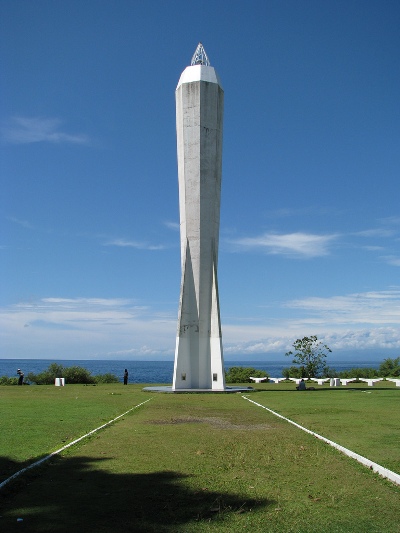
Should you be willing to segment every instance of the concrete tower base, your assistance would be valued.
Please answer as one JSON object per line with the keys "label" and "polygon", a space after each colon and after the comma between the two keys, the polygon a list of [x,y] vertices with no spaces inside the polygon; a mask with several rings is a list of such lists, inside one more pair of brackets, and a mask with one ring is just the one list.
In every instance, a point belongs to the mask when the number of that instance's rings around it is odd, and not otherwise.
{"label": "concrete tower base", "polygon": [[144,387],[142,390],[146,392],[163,393],[192,393],[196,394],[213,393],[221,394],[228,393],[248,393],[254,391],[254,387],[232,387],[226,386],[223,390],[203,389],[192,389],[194,388],[186,389],[175,389],[171,386],[153,386],[148,387]]}

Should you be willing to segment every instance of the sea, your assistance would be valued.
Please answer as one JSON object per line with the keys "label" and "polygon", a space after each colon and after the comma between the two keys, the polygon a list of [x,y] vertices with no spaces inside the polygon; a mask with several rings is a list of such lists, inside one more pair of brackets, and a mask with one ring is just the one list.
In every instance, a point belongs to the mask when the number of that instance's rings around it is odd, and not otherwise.
{"label": "sea", "polygon": [[[17,377],[17,369],[21,369],[25,376],[30,372],[37,374],[47,369],[51,363],[57,363],[64,367],[79,366],[85,368],[93,375],[110,373],[116,375],[122,383],[124,370],[128,368],[129,376],[129,383],[147,383],[168,384],[172,382],[174,361],[154,361],[88,360],[60,360],[38,359],[0,359],[0,376]],[[234,366],[250,367],[267,372],[270,377],[282,377],[282,369],[293,365],[289,359],[278,361],[224,361],[225,371]],[[382,361],[371,361],[365,362],[353,361],[335,361],[335,363],[329,366],[339,372],[353,368],[378,368]]]}

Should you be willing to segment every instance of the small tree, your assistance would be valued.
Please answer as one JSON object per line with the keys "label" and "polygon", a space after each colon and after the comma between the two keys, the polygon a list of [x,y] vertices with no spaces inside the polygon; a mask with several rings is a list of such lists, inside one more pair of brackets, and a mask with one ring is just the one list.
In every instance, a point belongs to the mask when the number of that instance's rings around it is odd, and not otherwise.
{"label": "small tree", "polygon": [[326,345],[321,343],[316,336],[311,336],[309,337],[304,337],[301,339],[297,339],[293,344],[294,352],[290,351],[285,354],[287,356],[293,356],[292,363],[300,365],[302,377],[312,378],[317,377],[323,372],[326,365],[325,360],[327,353],[333,351]]}

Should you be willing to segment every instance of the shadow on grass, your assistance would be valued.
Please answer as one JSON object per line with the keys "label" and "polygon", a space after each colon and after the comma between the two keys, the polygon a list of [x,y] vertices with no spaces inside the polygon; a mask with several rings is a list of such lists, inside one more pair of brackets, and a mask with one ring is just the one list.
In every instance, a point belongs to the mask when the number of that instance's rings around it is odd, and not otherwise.
{"label": "shadow on grass", "polygon": [[[196,480],[191,476],[176,472],[166,471],[132,474],[116,473],[101,469],[99,462],[107,462],[107,458],[97,459],[86,457],[65,457],[52,459],[50,463],[27,472],[0,490],[0,530],[9,532],[26,530],[31,533],[48,531],[57,532],[91,533],[110,532],[174,532],[178,526],[196,522],[222,522],[231,518],[233,514],[240,514],[276,503],[272,501],[248,499],[232,493],[215,491],[212,486],[196,486]],[[8,461],[2,458],[0,464]]]}

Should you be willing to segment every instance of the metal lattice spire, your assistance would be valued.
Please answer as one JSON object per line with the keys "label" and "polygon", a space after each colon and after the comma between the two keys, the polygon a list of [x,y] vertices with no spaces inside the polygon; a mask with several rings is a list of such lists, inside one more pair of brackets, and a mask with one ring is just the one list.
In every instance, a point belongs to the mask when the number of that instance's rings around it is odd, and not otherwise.
{"label": "metal lattice spire", "polygon": [[210,66],[210,62],[203,46],[201,42],[199,42],[191,61],[191,66],[196,65],[201,65]]}

